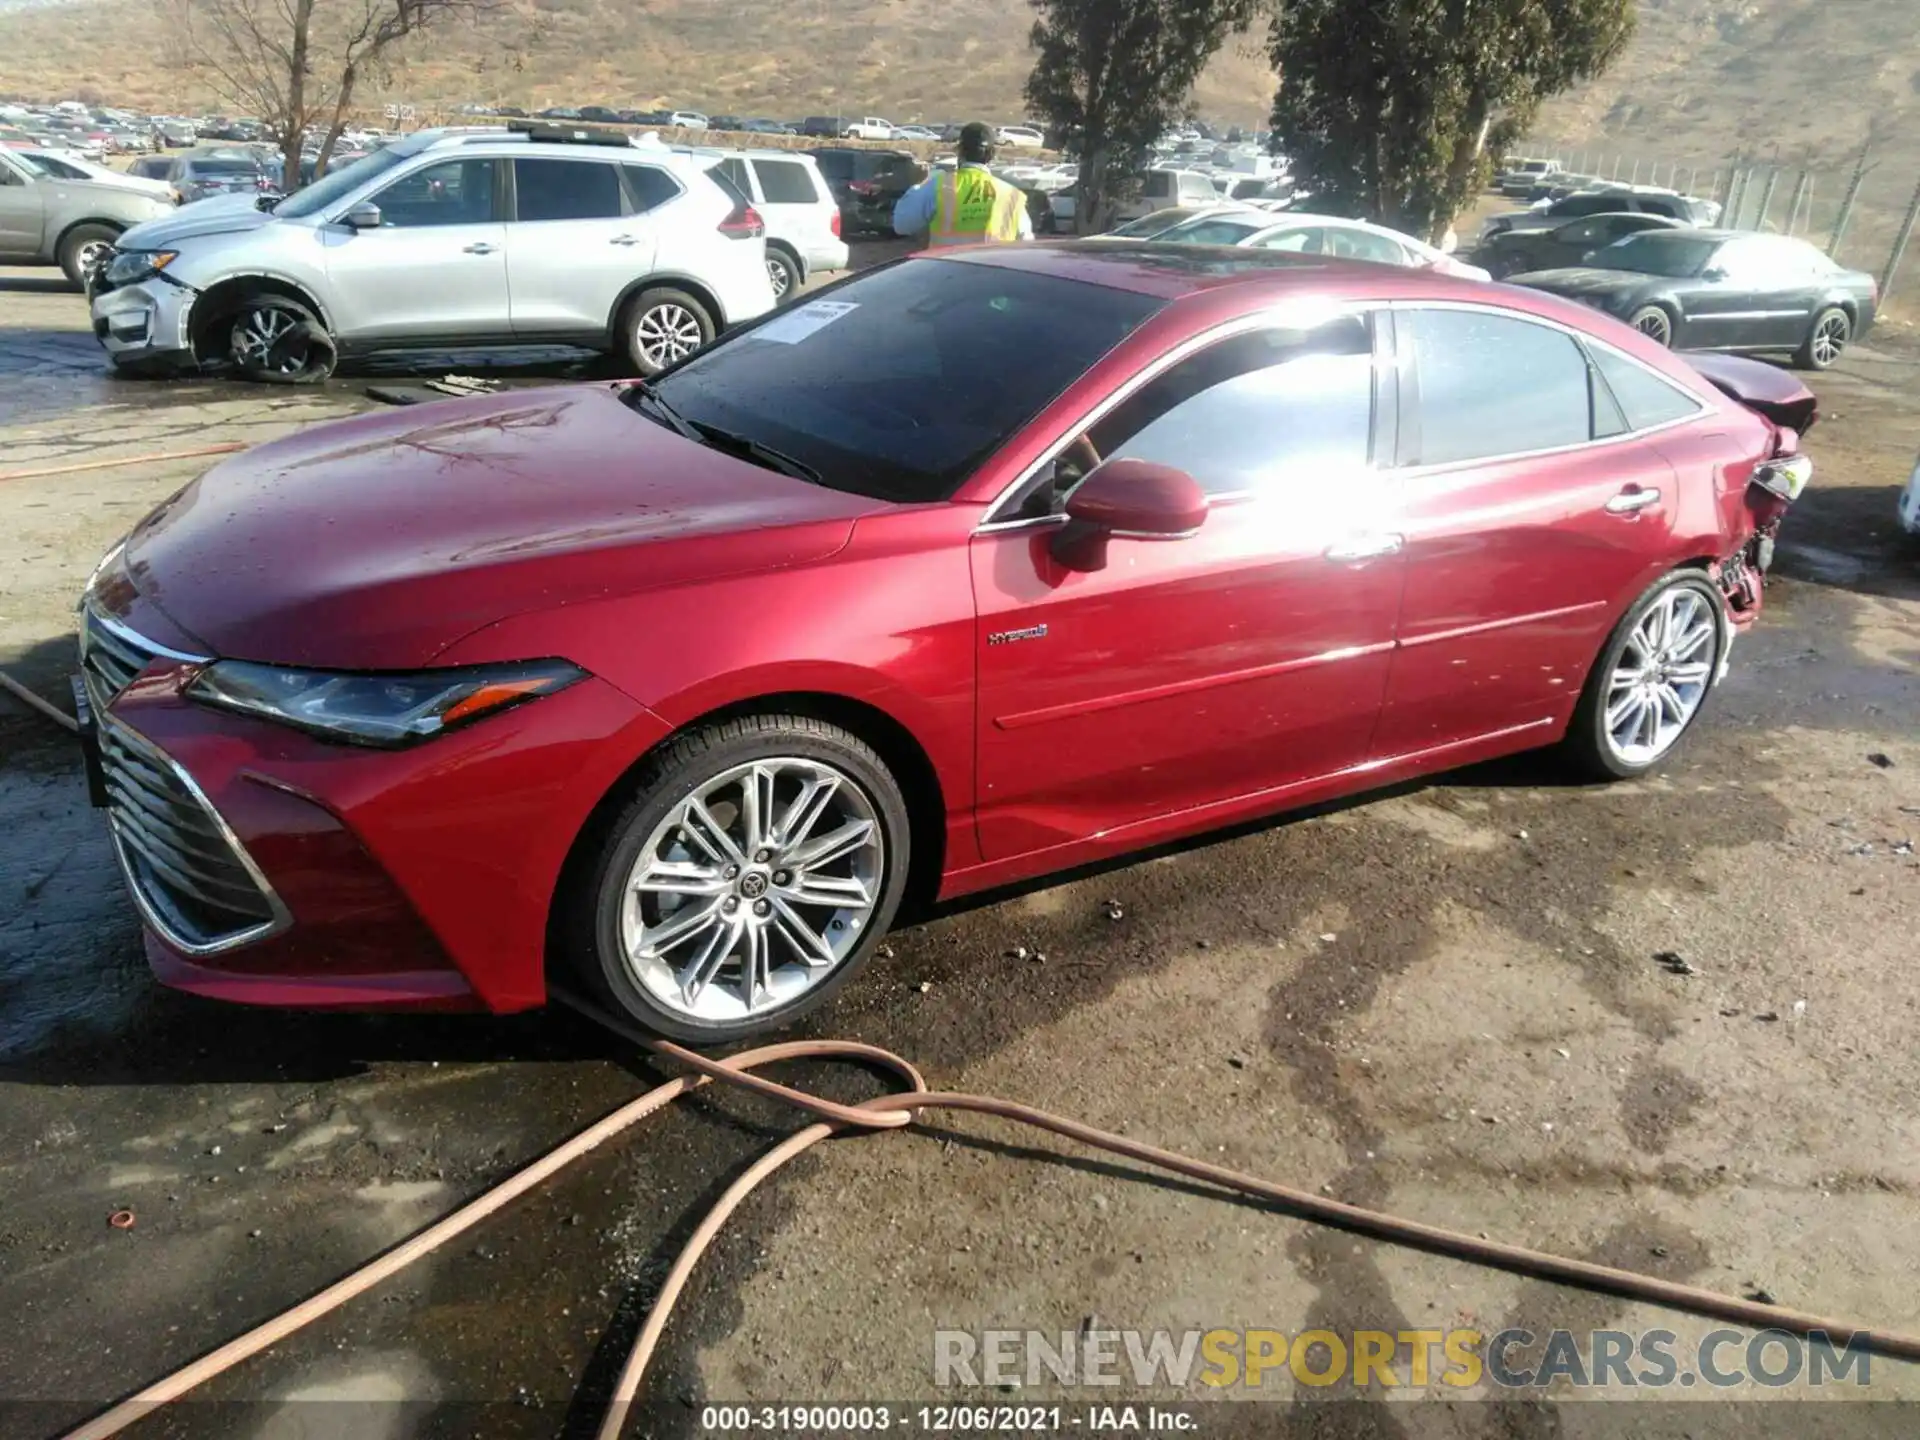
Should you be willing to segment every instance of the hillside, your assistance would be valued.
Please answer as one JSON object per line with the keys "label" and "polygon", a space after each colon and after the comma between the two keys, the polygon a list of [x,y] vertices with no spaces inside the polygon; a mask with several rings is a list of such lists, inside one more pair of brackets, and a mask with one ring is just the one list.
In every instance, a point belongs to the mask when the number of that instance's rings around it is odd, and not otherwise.
{"label": "hillside", "polygon": [[[1005,122],[1021,116],[1032,10],[1023,0],[642,0],[521,0],[474,23],[438,31],[414,46],[382,97],[425,106],[491,101],[535,108],[564,104],[643,108],[667,106],[791,118],[810,113],[880,113],[900,123],[980,117]],[[58,100],[82,89],[134,106],[198,109],[216,103],[211,95],[192,95],[151,45],[138,47],[99,38],[154,33],[153,6],[140,0],[72,0],[60,6],[0,15],[0,93]],[[1271,95],[1271,74],[1255,36],[1220,56],[1200,89],[1202,112],[1240,124],[1263,121]]]}
{"label": "hillside", "polygon": [[[491,100],[534,108],[555,104],[668,105],[789,118],[809,113],[878,112],[898,121],[1016,117],[1029,60],[1030,6],[1021,0],[504,0],[500,9],[480,22],[443,30],[417,43],[384,91],[367,97],[436,106]],[[1641,0],[1640,30],[1628,54],[1600,81],[1551,105],[1536,128],[1538,139],[1711,167],[1743,147],[1794,165],[1836,166],[1857,149],[1876,117],[1888,131],[1889,173],[1920,174],[1920,49],[1914,45],[1916,0]],[[50,100],[81,92],[132,105],[196,110],[218,104],[167,66],[151,0],[0,0],[0,92]],[[1197,96],[1201,113],[1231,123],[1259,123],[1273,87],[1258,35],[1244,38],[1215,61]]]}

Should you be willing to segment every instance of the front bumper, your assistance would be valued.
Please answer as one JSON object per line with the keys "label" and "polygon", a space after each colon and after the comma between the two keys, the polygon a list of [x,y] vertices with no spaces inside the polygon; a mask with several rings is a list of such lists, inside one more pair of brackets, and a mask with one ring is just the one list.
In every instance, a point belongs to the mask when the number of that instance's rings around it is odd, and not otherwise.
{"label": "front bumper", "polygon": [[190,361],[192,354],[189,325],[191,309],[198,292],[180,283],[155,276],[116,288],[104,289],[97,281],[90,287],[92,323],[95,335],[111,358],[120,364],[160,360]]}
{"label": "front bumper", "polygon": [[307,1008],[517,1010],[544,1003],[546,932],[562,868],[594,808],[636,756],[664,735],[667,727],[613,686],[591,678],[556,694],[414,748],[389,751],[326,742],[279,725],[210,709],[182,698],[181,686],[203,662],[167,649],[176,639],[146,614],[102,636],[90,614],[82,664],[97,725],[110,824],[125,877],[146,930],[149,962],[162,983],[226,1001]]}

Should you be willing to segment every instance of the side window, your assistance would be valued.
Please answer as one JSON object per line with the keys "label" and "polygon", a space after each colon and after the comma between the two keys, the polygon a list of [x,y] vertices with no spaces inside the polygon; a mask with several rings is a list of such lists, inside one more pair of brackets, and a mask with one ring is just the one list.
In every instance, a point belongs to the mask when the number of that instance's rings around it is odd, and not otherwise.
{"label": "side window", "polygon": [[520,223],[615,218],[623,214],[620,180],[613,165],[598,161],[580,161],[537,158],[517,158],[513,159],[516,196],[516,217]]}
{"label": "side window", "polygon": [[1306,254],[1322,254],[1324,231],[1317,227],[1301,227],[1272,236],[1260,243],[1259,248]]}
{"label": "side window", "polygon": [[27,182],[9,166],[0,164],[0,186],[20,186]]}
{"label": "side window", "polygon": [[1602,346],[1594,345],[1590,350],[1594,365],[1617,403],[1629,429],[1636,431],[1678,420],[1700,412],[1700,403],[1643,366]]}
{"label": "side window", "polygon": [[1168,199],[1172,193],[1172,176],[1162,170],[1148,173],[1143,193],[1145,197],[1151,199]]}
{"label": "side window", "polygon": [[631,207],[634,213],[644,213],[677,197],[682,192],[679,183],[664,170],[652,165],[623,165]]}
{"label": "side window", "polygon": [[1582,349],[1566,333],[1514,317],[1477,309],[1443,310],[1408,311],[1400,333],[1410,336],[1418,374],[1418,447],[1408,464],[1434,465],[1548,450],[1587,442],[1593,435],[1588,367]]}
{"label": "side window", "polygon": [[468,159],[447,161],[412,172],[370,197],[382,212],[383,226],[404,228],[487,223],[495,218],[495,161]]}
{"label": "side window", "polygon": [[1235,245],[1258,229],[1257,225],[1240,221],[1214,220],[1183,227],[1167,238],[1195,245]]}
{"label": "side window", "polygon": [[746,163],[738,157],[729,157],[722,160],[716,168],[735,188],[748,197],[753,196],[753,187]]}
{"label": "side window", "polygon": [[1586,217],[1615,207],[1632,208],[1619,199],[1603,195],[1577,195],[1568,197],[1555,205],[1555,214],[1567,217]]}
{"label": "side window", "polygon": [[796,162],[755,159],[753,169],[759,180],[761,191],[768,203],[812,204],[821,198],[812,176],[804,165]]}
{"label": "side window", "polygon": [[1202,204],[1211,203],[1218,199],[1218,192],[1211,182],[1204,177],[1186,174],[1182,174],[1178,177],[1178,195],[1183,203]]}
{"label": "side window", "polygon": [[1562,226],[1553,237],[1557,242],[1570,245],[1591,245],[1603,242],[1603,238],[1609,229],[1603,222],[1588,220]]}
{"label": "side window", "polygon": [[1408,253],[1395,242],[1367,231],[1330,225],[1326,232],[1326,251],[1334,256],[1399,266],[1409,265]]}
{"label": "side window", "polygon": [[1193,475],[1208,494],[1269,490],[1278,486],[1335,484],[1370,465],[1374,371],[1370,325],[1360,317],[1344,317],[1305,334],[1297,330],[1263,330],[1222,341],[1183,361],[1142,388],[1093,426],[1086,437],[1098,458],[1137,458],[1175,465]]}

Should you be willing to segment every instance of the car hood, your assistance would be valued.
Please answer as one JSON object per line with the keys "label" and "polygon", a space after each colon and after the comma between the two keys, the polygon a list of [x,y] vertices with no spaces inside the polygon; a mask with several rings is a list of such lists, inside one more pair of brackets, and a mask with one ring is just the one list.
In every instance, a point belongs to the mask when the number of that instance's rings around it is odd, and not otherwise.
{"label": "car hood", "polygon": [[118,563],[133,590],[208,653],[271,663],[345,669],[398,669],[424,665],[451,643],[497,620],[580,601],[822,560],[846,545],[856,518],[886,505],[778,474],[685,439],[635,412],[620,399],[620,387],[582,385],[383,411],[272,442],[217,466],[140,523]]}
{"label": "car hood", "polygon": [[1589,267],[1571,267],[1532,272],[1511,277],[1511,282],[1578,300],[1588,300],[1619,297],[1646,287],[1660,278],[1636,272]]}
{"label": "car hood", "polygon": [[168,249],[185,240],[210,235],[246,231],[276,222],[276,217],[257,208],[258,191],[247,190],[208,197],[182,205],[160,218],[142,223],[124,232],[117,243],[120,249],[137,250]]}

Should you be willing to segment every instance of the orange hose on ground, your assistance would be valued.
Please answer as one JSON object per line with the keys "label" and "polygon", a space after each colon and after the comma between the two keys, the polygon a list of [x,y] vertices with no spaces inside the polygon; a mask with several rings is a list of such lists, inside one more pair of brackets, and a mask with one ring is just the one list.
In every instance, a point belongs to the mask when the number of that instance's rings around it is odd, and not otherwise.
{"label": "orange hose on ground", "polygon": [[[1804,1335],[1818,1330],[1842,1345],[1858,1339],[1872,1354],[1920,1362],[1920,1336],[1869,1330],[1855,1323],[1729,1296],[1616,1268],[1537,1252],[1371,1211],[1185,1156],[1019,1103],[986,1096],[928,1091],[912,1063],[880,1047],[849,1041],[798,1041],[764,1046],[718,1061],[641,1034],[572,997],[559,996],[626,1037],[699,1073],[666,1082],[611,1114],[443,1219],[323,1291],[150,1385],[65,1435],[62,1440],[107,1440],[154,1409],[284,1338],[463,1232],[600,1144],[710,1079],[738,1085],[823,1118],[777,1144],[737,1178],[686,1241],[630,1352],[599,1433],[602,1440],[618,1440],[657,1342],[694,1266],[734,1210],[760,1183],[806,1150],[842,1128],[897,1129],[911,1123],[921,1109],[968,1110],[1020,1123],[1169,1172],[1270,1202],[1287,1214],[1474,1263],[1744,1325]],[[854,1106],[841,1105],[748,1073],[752,1068],[786,1059],[846,1059],[890,1069],[910,1087]]]}

